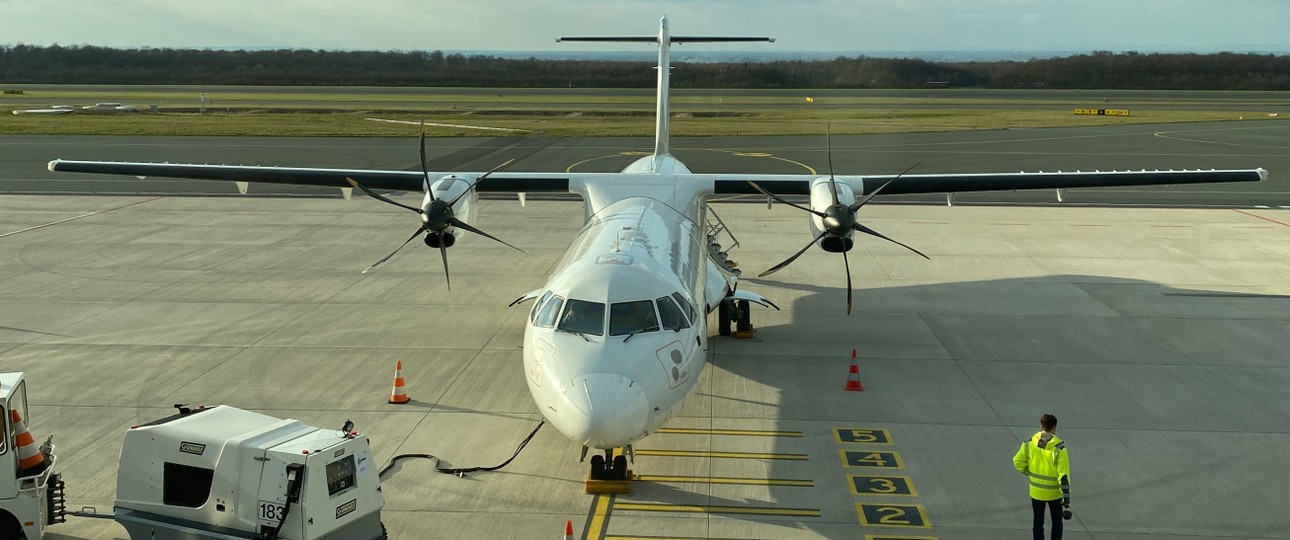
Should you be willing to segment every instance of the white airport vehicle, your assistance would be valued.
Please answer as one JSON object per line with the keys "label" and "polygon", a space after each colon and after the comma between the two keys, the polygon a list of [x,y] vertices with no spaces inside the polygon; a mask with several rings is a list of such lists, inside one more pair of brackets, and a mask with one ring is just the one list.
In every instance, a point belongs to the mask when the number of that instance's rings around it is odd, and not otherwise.
{"label": "white airport vehicle", "polygon": [[[40,540],[46,526],[62,521],[63,502],[62,483],[56,471],[57,458],[50,438],[39,448],[26,428],[30,420],[25,380],[22,372],[0,374],[0,425],[3,429],[0,439],[0,540]],[[26,462],[39,463],[34,467],[23,467]]]}
{"label": "white airport vehicle", "polygon": [[[498,172],[456,173],[426,171],[424,131],[421,140],[421,171],[302,168],[53,160],[49,171],[233,181],[243,189],[249,181],[361,189],[370,196],[419,215],[416,229],[400,248],[419,238],[440,252],[447,280],[448,250],[463,230],[502,242],[468,223],[474,221],[478,192],[530,193],[555,192],[580,194],[586,204],[585,224],[543,287],[521,295],[516,301],[536,300],[526,323],[523,350],[525,376],[532,396],[545,418],[580,447],[583,458],[593,448],[605,452],[592,458],[590,479],[620,479],[626,476],[626,459],[612,451],[622,446],[630,457],[632,444],[660,427],[679,410],[705,367],[709,335],[707,315],[715,311],[719,334],[728,335],[733,322],[739,330],[750,330],[749,303],[775,307],[767,298],[740,286],[739,273],[716,240],[726,230],[708,206],[709,197],[740,195],[762,196],[804,210],[810,237],[800,251],[761,275],[784,268],[812,246],[843,255],[847,270],[847,315],[851,310],[851,280],[847,255],[858,233],[889,241],[923,255],[857,221],[858,211],[877,194],[896,194],[1257,181],[1266,180],[1266,170],[1097,171],[1091,162],[1085,171],[979,174],[823,175],[695,174],[669,152],[669,51],[672,44],[703,42],[774,41],[765,37],[673,36],[664,17],[655,35],[566,38],[562,41],[639,42],[658,46],[656,131],[654,151],[617,173]],[[411,205],[388,198],[376,190],[422,193],[420,205]],[[807,196],[806,205],[784,199],[788,196]]]}
{"label": "white airport vehicle", "polygon": [[[368,439],[354,431],[351,423],[330,429],[307,426],[298,421],[280,419],[227,406],[189,408],[177,404],[178,414],[129,429],[125,437],[118,466],[116,498],[112,515],[95,513],[94,509],[73,513],[65,510],[65,486],[57,472],[52,443],[43,448],[44,468],[35,473],[21,471],[21,433],[26,433],[25,426],[16,429],[8,422],[0,465],[0,537],[5,540],[42,540],[46,526],[65,521],[65,515],[112,518],[122,525],[132,540],[380,540],[387,537],[381,519],[383,498]],[[26,419],[26,390],[22,373],[0,373],[0,405],[8,419],[15,412]]]}

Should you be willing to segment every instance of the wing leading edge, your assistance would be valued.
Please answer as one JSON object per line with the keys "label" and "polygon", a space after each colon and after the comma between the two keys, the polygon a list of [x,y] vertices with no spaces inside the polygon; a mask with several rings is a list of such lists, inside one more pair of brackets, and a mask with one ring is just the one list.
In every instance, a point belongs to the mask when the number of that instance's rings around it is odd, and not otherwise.
{"label": "wing leading edge", "polygon": [[[136,176],[267,183],[344,188],[352,187],[346,179],[350,178],[372,189],[423,192],[423,173],[418,171],[370,170],[181,164],[55,160],[48,163],[48,169],[53,172],[71,172]],[[568,192],[570,175],[555,173],[520,173],[498,172],[490,175],[487,182],[482,183],[476,188],[483,192]],[[431,179],[454,173],[430,172]]]}
{"label": "wing leading edge", "polygon": [[[1266,180],[1268,173],[1264,168],[1252,169],[1200,170],[1061,172],[1030,172],[987,174],[926,174],[901,176],[899,181],[883,189],[882,195],[983,191],[1047,189],[1240,182],[1256,182]],[[715,195],[760,194],[747,181],[752,180],[775,194],[809,194],[810,184],[798,175],[720,175],[714,182]],[[863,194],[869,194],[894,179],[896,175],[850,176],[838,175],[838,181],[863,180]]]}

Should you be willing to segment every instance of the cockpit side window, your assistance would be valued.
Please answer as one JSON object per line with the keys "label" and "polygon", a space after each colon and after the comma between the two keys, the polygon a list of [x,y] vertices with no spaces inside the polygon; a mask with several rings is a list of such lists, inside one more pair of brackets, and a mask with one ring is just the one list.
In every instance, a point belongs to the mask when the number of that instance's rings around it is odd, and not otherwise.
{"label": "cockpit side window", "polygon": [[538,313],[534,323],[536,327],[550,328],[555,325],[557,317],[564,302],[563,298],[559,296],[552,296],[542,307]]}
{"label": "cockpit side window", "polygon": [[689,302],[678,292],[674,292],[671,296],[685,311],[688,316],[689,321],[694,322],[697,315],[694,306]]}
{"label": "cockpit side window", "polygon": [[558,330],[587,335],[593,335],[600,336],[604,334],[604,315],[605,307],[603,303],[592,302],[574,299],[570,299],[561,315]]}
{"label": "cockpit side window", "polygon": [[553,295],[552,291],[547,291],[541,296],[537,302],[535,302],[530,315],[530,322],[536,322],[538,315],[545,304]]}
{"label": "cockpit side window", "polygon": [[665,296],[656,300],[658,307],[659,314],[663,328],[667,330],[678,330],[688,328],[690,324],[683,313],[680,308],[671,297]]}
{"label": "cockpit side window", "polygon": [[637,333],[659,331],[658,319],[654,307],[654,303],[648,300],[639,301],[616,303],[612,304],[610,311],[610,335],[613,336]]}

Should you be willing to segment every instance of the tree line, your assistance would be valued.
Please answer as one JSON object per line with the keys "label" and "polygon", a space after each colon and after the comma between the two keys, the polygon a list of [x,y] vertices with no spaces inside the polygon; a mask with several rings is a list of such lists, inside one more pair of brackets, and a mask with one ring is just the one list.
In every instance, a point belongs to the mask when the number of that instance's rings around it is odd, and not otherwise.
{"label": "tree line", "polygon": [[[655,85],[653,62],[519,59],[480,55],[445,54],[441,51],[207,50],[157,48],[121,49],[92,46],[19,46],[0,46],[0,84],[155,84],[500,87],[649,87]],[[785,60],[761,62],[687,63],[676,66],[671,81],[676,88],[915,88],[937,83],[958,87],[1087,89],[1282,90],[1290,90],[1290,55],[1221,53],[1191,54],[1094,51],[1089,54],[1024,61],[965,62],[937,62],[906,58],[840,57],[830,60]]]}

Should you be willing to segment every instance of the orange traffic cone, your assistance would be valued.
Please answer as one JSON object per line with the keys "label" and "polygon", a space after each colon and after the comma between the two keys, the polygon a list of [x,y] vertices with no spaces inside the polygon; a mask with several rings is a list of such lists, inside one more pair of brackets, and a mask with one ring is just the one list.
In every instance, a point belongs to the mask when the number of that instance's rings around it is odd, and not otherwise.
{"label": "orange traffic cone", "polygon": [[18,459],[18,477],[34,476],[41,473],[48,467],[49,463],[37,446],[33,437],[29,432],[21,416],[15,408],[11,412],[11,421],[14,427],[16,452]]}
{"label": "orange traffic cone", "polygon": [[844,387],[844,391],[864,391],[862,383],[860,379],[857,358],[856,350],[853,348],[851,356],[851,362],[849,370],[848,379]]}
{"label": "orange traffic cone", "polygon": [[411,402],[406,392],[405,382],[401,374],[402,365],[400,359],[396,364],[396,372],[391,396],[388,403],[393,404],[405,404]]}
{"label": "orange traffic cone", "polygon": [[567,520],[565,525],[564,530],[563,540],[573,540],[573,528],[571,520]]}

